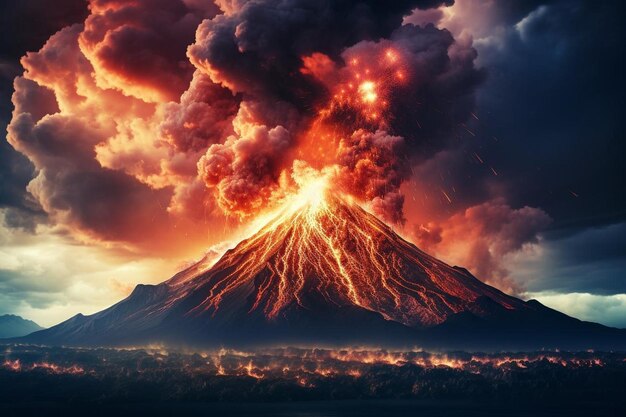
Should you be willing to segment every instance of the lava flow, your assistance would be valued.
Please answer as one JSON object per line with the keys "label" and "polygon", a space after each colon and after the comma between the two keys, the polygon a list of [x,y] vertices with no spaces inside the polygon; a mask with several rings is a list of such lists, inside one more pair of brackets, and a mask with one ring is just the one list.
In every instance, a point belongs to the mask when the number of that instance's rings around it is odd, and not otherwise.
{"label": "lava flow", "polygon": [[349,198],[338,195],[329,189],[329,182],[323,177],[308,183],[294,199],[260,231],[230,251],[209,271],[191,280],[181,282],[175,277],[168,283],[177,289],[174,299],[178,300],[202,287],[207,290],[205,298],[188,312],[193,316],[209,312],[214,317],[223,307],[229,311],[245,309],[249,313],[261,311],[266,319],[274,319],[292,307],[318,311],[321,305],[328,307],[353,306],[382,314],[384,318],[412,326],[431,325],[442,322],[450,315],[464,310],[480,296],[487,296],[506,308],[523,307],[522,303],[482,283],[461,269],[453,268],[431,257],[397,235],[391,228],[363,209]]}
{"label": "lava flow", "polygon": [[449,266],[422,251],[396,234],[393,229],[333,187],[332,172],[327,175],[305,176],[296,195],[256,233],[225,253],[215,265],[210,266],[203,260],[160,285],[139,285],[128,298],[105,310],[90,316],[78,315],[52,328],[25,337],[29,343],[57,343],[96,346],[143,346],[154,343],[170,346],[236,347],[319,346],[449,347],[490,345],[538,349],[545,346],[560,346],[563,339],[573,335],[569,345],[584,349],[605,346],[621,336],[613,331],[575,320],[533,301],[526,302],[506,294],[480,281],[463,268]]}

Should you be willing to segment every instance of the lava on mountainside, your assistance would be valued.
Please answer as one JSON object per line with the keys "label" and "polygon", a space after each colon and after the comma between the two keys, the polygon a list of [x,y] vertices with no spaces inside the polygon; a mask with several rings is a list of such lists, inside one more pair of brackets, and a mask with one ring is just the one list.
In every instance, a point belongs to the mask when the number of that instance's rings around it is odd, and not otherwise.
{"label": "lava on mountainside", "polygon": [[580,349],[622,346],[626,341],[624,332],[591,323],[585,323],[548,308],[535,301],[524,301],[508,295],[480,281],[463,268],[450,266],[424,252],[398,235],[392,228],[365,210],[353,199],[332,188],[332,171],[321,173],[308,168],[297,193],[257,231],[228,251],[212,267],[205,259],[158,285],[138,285],[128,298],[101,312],[88,316],[78,315],[49,329],[34,333],[20,340],[31,343],[100,346],[143,346],[158,342],[173,346],[225,347],[312,346],[345,346],[349,345],[444,348],[464,346],[470,349],[552,348],[573,347]]}
{"label": "lava on mountainside", "polygon": [[207,311],[215,315],[224,304],[228,309],[243,308],[249,313],[260,311],[270,320],[276,318],[291,305],[307,309],[314,308],[320,300],[329,305],[342,306],[351,305],[379,313],[387,320],[391,320],[410,326],[427,326],[441,323],[449,316],[464,310],[479,297],[486,296],[508,309],[525,308],[523,303],[486,285],[460,270],[453,268],[431,257],[400,237],[387,225],[363,209],[349,197],[328,189],[329,185],[324,176],[308,182],[298,194],[263,227],[255,234],[224,255],[209,271],[179,285],[176,277],[169,282],[176,297],[182,292],[186,294],[193,288],[208,287],[206,298],[187,313],[193,315]]}

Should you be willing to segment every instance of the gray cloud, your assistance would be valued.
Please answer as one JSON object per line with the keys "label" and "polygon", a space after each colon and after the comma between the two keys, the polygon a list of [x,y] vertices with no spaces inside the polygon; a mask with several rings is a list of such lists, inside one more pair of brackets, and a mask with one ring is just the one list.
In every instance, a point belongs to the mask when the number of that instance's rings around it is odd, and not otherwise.
{"label": "gray cloud", "polygon": [[521,267],[526,268],[522,279],[528,280],[528,290],[534,292],[545,291],[568,292],[586,292],[594,294],[606,295],[626,293],[626,257],[624,252],[626,247],[626,222],[594,228],[587,228],[573,234],[557,235],[548,233],[542,245],[544,253],[533,262]]}

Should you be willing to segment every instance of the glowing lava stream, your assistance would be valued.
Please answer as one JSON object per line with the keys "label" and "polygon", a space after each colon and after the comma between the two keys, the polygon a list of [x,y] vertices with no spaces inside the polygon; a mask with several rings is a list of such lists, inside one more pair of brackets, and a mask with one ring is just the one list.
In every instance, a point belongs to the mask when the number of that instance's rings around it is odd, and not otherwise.
{"label": "glowing lava stream", "polygon": [[[277,279],[277,295],[273,303],[265,306],[264,311],[270,318],[275,317],[294,297],[299,305],[303,305],[300,295],[307,282],[307,264],[314,265],[317,272],[328,271],[323,277],[329,280],[339,277],[351,303],[362,306],[356,289],[349,272],[351,265],[343,265],[354,263],[341,248],[336,232],[342,229],[342,220],[334,214],[329,203],[328,178],[323,175],[307,183],[261,231],[245,243],[240,249],[245,250],[256,246],[261,242],[261,248],[254,248],[258,255],[254,256],[252,261],[236,271],[240,279],[236,279],[217,293],[213,294],[213,305],[217,308],[224,294],[243,284],[242,280],[255,275],[258,271],[257,265],[266,266],[272,273],[265,281],[257,295],[251,310],[257,309],[264,300],[264,296]],[[317,289],[328,295],[330,281],[318,284]],[[275,248],[284,241],[286,245],[284,252],[276,253]],[[267,261],[274,256],[276,260],[271,264]],[[293,271],[296,275],[294,284]],[[320,256],[311,258],[315,254]]]}
{"label": "glowing lava stream", "polygon": [[506,308],[525,308],[522,303],[481,282],[464,271],[450,267],[423,252],[394,233],[387,225],[365,211],[349,198],[334,195],[325,176],[303,184],[299,193],[267,224],[256,233],[225,254],[211,269],[188,281],[178,283],[170,282],[174,291],[172,302],[185,298],[188,294],[203,293],[205,297],[189,307],[188,314],[200,315],[206,312],[214,316],[221,313],[228,315],[235,311],[262,313],[268,319],[274,319],[289,308],[302,308],[316,311],[347,306],[355,306],[380,313],[387,319],[413,326],[433,325],[443,321],[452,314],[466,310],[478,297],[486,296]]}

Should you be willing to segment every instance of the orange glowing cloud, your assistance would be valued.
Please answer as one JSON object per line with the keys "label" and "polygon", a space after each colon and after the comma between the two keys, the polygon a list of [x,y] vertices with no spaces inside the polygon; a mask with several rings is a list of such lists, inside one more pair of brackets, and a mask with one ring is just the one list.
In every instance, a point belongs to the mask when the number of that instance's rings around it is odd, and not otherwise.
{"label": "orange glowing cloud", "polygon": [[503,257],[521,250],[526,246],[538,243],[538,234],[550,224],[551,218],[541,209],[530,207],[512,208],[502,199],[496,199],[466,209],[441,222],[430,222],[418,225],[412,232],[412,237],[421,248],[445,259],[449,262],[466,267],[489,283],[509,293],[519,293],[523,290],[511,278],[508,271],[504,266]]}
{"label": "orange glowing cloud", "polygon": [[185,48],[193,39],[196,27],[203,19],[213,17],[217,9],[209,2],[204,2],[201,7],[194,7],[180,0],[144,0],[140,2],[131,2],[116,0],[91,0],[90,5],[90,14],[86,20],[79,38],[80,49],[87,59],[92,63],[94,78],[98,86],[104,89],[117,89],[125,94],[151,102],[159,102],[178,99],[181,93],[186,90],[194,69],[185,56]]}
{"label": "orange glowing cloud", "polygon": [[[302,19],[292,13],[279,13],[265,2],[218,1],[215,5],[200,1],[167,0],[91,0],[87,19],[52,36],[40,51],[28,54],[22,61],[25,73],[15,81],[15,109],[9,129],[9,142],[32,161],[37,173],[27,189],[55,222],[90,241],[124,244],[137,249],[162,250],[214,243],[228,234],[235,218],[252,218],[282,202],[286,196],[306,186],[294,180],[303,163],[318,170],[333,169],[333,186],[364,204],[388,222],[404,222],[402,185],[408,178],[408,166],[423,150],[424,139],[443,147],[451,124],[468,117],[472,108],[471,91],[480,80],[470,45],[457,45],[448,32],[431,27],[402,26],[402,17],[411,11],[412,3],[364,10],[349,5],[330,4],[324,14],[328,20]],[[433,107],[445,102],[455,119],[422,113],[413,101],[426,100]],[[308,4],[302,13],[320,16],[319,4]],[[297,0],[275,6],[289,11],[298,6]],[[425,118],[422,131],[416,132],[414,118]],[[205,231],[215,225],[223,226],[212,231],[209,243]],[[311,37],[309,33],[322,33],[326,36]]]}
{"label": "orange glowing cloud", "polygon": [[[92,76],[92,66],[77,46],[82,27],[76,25],[53,35],[40,52],[28,54],[22,61],[25,71],[24,76],[16,79],[14,100],[15,110],[9,128],[8,140],[14,148],[26,155],[34,163],[37,174],[27,188],[45,211],[59,224],[71,229],[75,236],[88,241],[120,242],[138,248],[158,250],[176,243],[178,239],[169,240],[164,237],[176,233],[192,233],[204,237],[203,233],[198,234],[186,219],[174,219],[166,212],[172,198],[171,183],[162,173],[161,165],[175,158],[154,138],[154,121],[162,111],[160,107],[110,89],[102,90]],[[178,248],[184,250],[185,244]]]}

